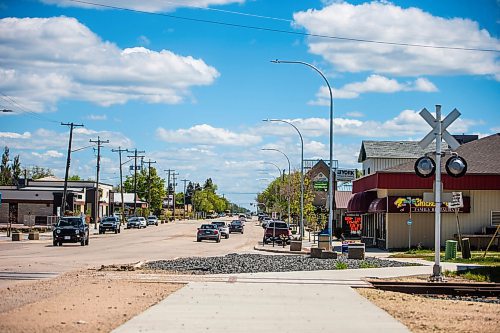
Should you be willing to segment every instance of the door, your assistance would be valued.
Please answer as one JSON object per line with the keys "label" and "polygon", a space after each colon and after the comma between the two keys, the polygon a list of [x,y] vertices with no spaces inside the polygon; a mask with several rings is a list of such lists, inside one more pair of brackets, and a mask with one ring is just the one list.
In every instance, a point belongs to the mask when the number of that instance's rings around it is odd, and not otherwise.
{"label": "door", "polygon": [[17,224],[18,222],[18,203],[9,203],[9,223],[12,224]]}

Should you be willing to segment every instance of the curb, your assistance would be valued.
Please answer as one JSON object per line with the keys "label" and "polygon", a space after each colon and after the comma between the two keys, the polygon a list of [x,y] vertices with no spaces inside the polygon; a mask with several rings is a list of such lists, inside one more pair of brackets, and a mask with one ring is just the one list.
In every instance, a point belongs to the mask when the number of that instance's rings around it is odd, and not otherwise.
{"label": "curb", "polygon": [[298,255],[303,254],[301,255],[306,255],[310,254],[310,252],[306,250],[298,251],[293,251],[278,249],[268,248],[270,249],[259,247],[258,245],[254,245],[254,250],[258,251],[274,253],[286,254],[293,255]]}

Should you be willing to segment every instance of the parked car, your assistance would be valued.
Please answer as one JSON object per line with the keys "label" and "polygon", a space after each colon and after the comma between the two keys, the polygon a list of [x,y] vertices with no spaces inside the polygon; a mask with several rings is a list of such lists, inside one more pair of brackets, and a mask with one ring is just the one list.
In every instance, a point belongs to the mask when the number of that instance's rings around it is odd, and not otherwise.
{"label": "parked car", "polygon": [[81,246],[88,245],[89,243],[89,231],[88,226],[85,222],[85,216],[65,216],[60,219],[54,228],[53,233],[53,246],[62,246],[63,243],[76,243],[80,242]]}
{"label": "parked car", "polygon": [[270,217],[266,216],[262,218],[261,226],[265,229],[269,223],[273,221]]}
{"label": "parked car", "polygon": [[130,217],[127,222],[127,227],[128,229],[133,228],[138,228],[138,229],[147,227],[147,223],[145,218],[143,217]]}
{"label": "parked car", "polygon": [[282,221],[272,221],[267,224],[264,232],[263,241],[263,245],[273,241],[281,243],[282,242],[286,242],[286,244],[289,244],[291,239],[291,232],[289,227],[287,223]]}
{"label": "parked car", "polygon": [[158,218],[156,216],[152,215],[148,217],[147,221],[147,225],[154,225],[158,226]]}
{"label": "parked car", "polygon": [[214,240],[218,243],[220,242],[221,238],[221,233],[218,228],[217,225],[213,224],[203,224],[198,228],[197,233],[197,242],[200,242],[205,239]]}
{"label": "parked car", "polygon": [[221,234],[221,236],[225,237],[225,239],[228,239],[229,237],[229,226],[223,221],[216,221],[212,222],[212,224],[217,226]]}
{"label": "parked car", "polygon": [[108,230],[113,231],[115,234],[120,233],[120,221],[118,217],[114,216],[107,216],[109,217],[104,217],[102,218],[100,223],[99,224],[99,234],[103,234]]}
{"label": "parked car", "polygon": [[229,228],[229,232],[240,232],[242,235],[244,232],[244,227],[243,223],[239,220],[234,220],[230,223]]}

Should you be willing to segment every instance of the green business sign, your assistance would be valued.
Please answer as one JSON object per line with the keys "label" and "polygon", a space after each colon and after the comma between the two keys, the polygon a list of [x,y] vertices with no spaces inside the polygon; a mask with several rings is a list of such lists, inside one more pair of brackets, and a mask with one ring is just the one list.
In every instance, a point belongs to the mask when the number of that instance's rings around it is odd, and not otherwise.
{"label": "green business sign", "polygon": [[314,190],[319,191],[327,191],[328,189],[328,181],[315,181],[314,180],[313,185]]}

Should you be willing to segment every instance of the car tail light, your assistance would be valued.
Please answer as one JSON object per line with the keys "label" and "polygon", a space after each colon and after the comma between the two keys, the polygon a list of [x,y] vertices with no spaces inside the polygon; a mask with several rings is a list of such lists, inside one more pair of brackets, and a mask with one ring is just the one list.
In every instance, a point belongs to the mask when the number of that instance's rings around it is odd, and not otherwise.
{"label": "car tail light", "polygon": [[214,234],[216,234],[217,236],[218,232],[217,229],[216,231],[215,229]]}
{"label": "car tail light", "polygon": [[198,229],[197,233],[202,233],[202,230]]}

